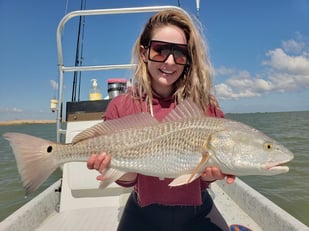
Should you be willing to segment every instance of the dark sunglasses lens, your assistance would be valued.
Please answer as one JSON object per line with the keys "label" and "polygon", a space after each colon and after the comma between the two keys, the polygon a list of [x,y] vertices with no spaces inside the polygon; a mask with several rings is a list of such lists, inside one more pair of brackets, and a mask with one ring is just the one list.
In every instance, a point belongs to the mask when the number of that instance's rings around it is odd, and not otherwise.
{"label": "dark sunglasses lens", "polygon": [[186,49],[184,49],[180,47],[177,48],[176,46],[174,49],[174,53],[173,51],[175,62],[178,64],[182,64],[182,65],[186,64],[187,60],[187,53]]}
{"label": "dark sunglasses lens", "polygon": [[164,62],[166,58],[166,57],[170,51],[170,49],[166,44],[157,42],[152,42],[150,46],[150,50],[149,55],[150,60],[161,62]]}
{"label": "dark sunglasses lens", "polygon": [[187,46],[185,45],[181,45],[173,44],[162,42],[152,41],[150,45],[149,58],[152,61],[161,62],[165,62],[169,55],[173,53],[174,59],[174,60],[176,64],[185,65],[187,61]]}

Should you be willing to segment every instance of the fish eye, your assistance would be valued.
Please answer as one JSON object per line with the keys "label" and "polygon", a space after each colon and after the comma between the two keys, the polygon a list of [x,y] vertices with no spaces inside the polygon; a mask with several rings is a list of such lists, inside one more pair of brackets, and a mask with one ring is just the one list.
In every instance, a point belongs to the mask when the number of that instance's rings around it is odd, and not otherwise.
{"label": "fish eye", "polygon": [[264,149],[267,150],[272,150],[273,145],[272,144],[272,143],[267,142],[265,143],[264,144]]}

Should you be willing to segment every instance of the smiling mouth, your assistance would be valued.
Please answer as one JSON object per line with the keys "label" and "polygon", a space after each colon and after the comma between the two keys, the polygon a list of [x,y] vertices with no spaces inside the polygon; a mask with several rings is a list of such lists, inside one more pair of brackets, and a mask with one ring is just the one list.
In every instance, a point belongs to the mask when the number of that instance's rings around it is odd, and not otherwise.
{"label": "smiling mouth", "polygon": [[169,70],[158,69],[163,73],[166,74],[173,74],[174,72],[175,71]]}

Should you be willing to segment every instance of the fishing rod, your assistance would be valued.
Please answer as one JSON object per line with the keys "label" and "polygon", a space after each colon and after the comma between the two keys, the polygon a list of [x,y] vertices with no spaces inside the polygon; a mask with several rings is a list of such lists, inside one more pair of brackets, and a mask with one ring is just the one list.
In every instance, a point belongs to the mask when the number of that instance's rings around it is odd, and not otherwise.
{"label": "fishing rod", "polygon": [[[84,37],[85,17],[80,15],[79,20],[78,32],[76,49],[75,62],[75,66],[82,66],[83,58],[83,49]],[[72,97],[71,102],[80,101],[80,97],[81,79],[81,72],[79,71],[74,71],[74,74],[72,88]],[[80,10],[85,10],[86,6],[86,0],[81,0],[81,5]]]}

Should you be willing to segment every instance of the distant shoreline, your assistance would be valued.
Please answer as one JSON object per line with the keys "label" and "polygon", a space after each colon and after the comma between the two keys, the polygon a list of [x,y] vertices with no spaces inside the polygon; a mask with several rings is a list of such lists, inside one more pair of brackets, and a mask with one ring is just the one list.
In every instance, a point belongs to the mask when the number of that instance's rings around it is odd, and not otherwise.
{"label": "distant shoreline", "polygon": [[19,125],[24,124],[47,124],[56,123],[56,120],[10,120],[8,121],[0,121],[0,126]]}

